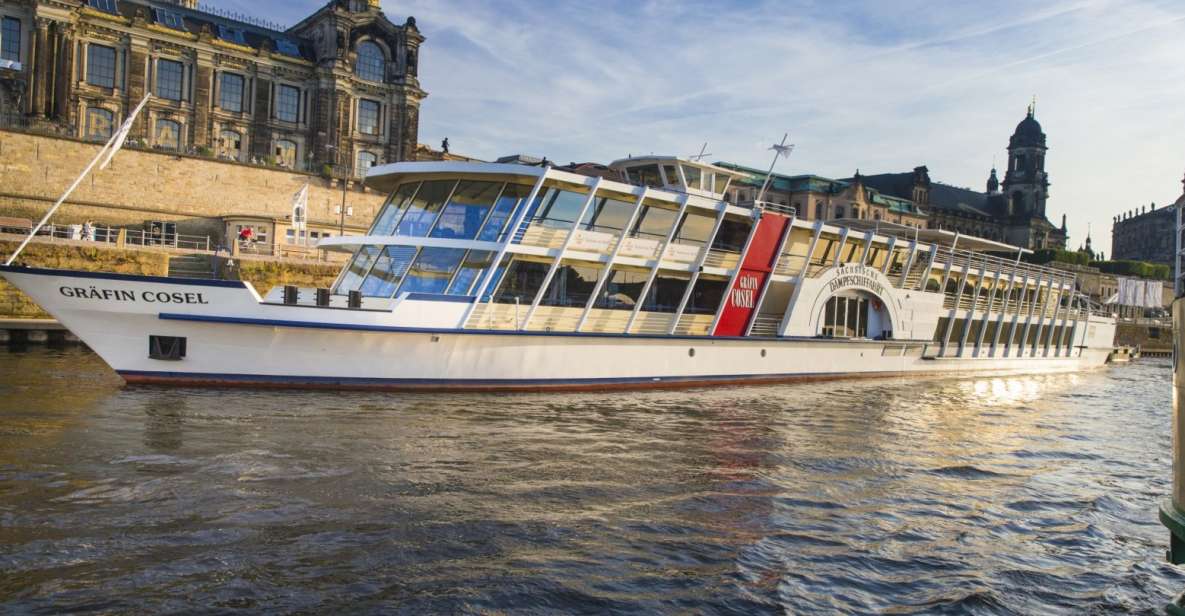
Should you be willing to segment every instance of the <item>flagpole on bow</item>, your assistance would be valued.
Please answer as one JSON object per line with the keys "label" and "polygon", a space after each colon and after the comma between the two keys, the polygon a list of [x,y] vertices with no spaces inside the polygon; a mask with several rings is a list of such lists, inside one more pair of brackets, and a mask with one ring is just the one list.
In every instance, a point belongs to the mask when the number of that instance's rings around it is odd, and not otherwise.
{"label": "flagpole on bow", "polygon": [[144,98],[135,108],[118,130],[106,143],[89,164],[36,225],[7,260],[4,265],[11,265],[31,240],[99,162],[103,160],[100,169],[106,168],[117,151],[121,148],[129,133],[134,120],[150,98],[152,94],[146,94]]}

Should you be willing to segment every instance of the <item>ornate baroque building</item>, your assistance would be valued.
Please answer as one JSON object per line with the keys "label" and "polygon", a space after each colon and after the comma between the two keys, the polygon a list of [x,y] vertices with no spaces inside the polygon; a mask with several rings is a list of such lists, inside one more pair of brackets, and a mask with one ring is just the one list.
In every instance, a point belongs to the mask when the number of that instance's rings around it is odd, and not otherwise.
{"label": "ornate baroque building", "polygon": [[202,10],[191,0],[1,0],[0,5],[0,117],[5,123],[44,129],[87,140],[105,140],[147,91],[155,96],[132,130],[132,138],[147,147],[218,156],[225,159],[271,163],[299,170],[322,171],[326,165],[358,175],[375,163],[415,159],[420,101],[427,95],[419,86],[416,69],[422,38],[412,17],[400,25],[387,20],[377,0],[332,0],[296,25],[282,30],[258,20],[245,21]]}
{"label": "ornate baroque building", "polygon": [[996,168],[991,169],[984,193],[931,181],[927,166],[918,166],[911,172],[871,175],[863,178],[865,184],[887,194],[911,201],[929,214],[928,226],[974,235],[1032,249],[1065,247],[1067,232],[1064,215],[1060,228],[1049,221],[1046,215],[1046,204],[1049,194],[1049,180],[1045,170],[1046,136],[1035,117],[1034,109],[1030,107],[1026,116],[1017,126],[1008,144],[1008,165],[1003,182],[999,181]]}

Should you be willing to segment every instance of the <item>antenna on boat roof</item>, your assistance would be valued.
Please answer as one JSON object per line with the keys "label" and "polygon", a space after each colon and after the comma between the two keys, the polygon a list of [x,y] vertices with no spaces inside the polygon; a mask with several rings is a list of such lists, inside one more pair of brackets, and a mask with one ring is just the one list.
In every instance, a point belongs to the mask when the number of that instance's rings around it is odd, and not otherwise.
{"label": "antenna on boat roof", "polygon": [[712,153],[706,152],[708,146],[708,142],[704,142],[699,153],[700,154],[688,156],[688,160],[697,162],[701,162],[704,157],[712,155]]}
{"label": "antenna on boat roof", "polygon": [[774,144],[769,149],[775,152],[765,179],[755,201],[760,203],[772,179],[772,173],[778,159],[784,156],[788,158],[794,147],[794,144],[787,144],[788,133],[785,133],[780,144]]}

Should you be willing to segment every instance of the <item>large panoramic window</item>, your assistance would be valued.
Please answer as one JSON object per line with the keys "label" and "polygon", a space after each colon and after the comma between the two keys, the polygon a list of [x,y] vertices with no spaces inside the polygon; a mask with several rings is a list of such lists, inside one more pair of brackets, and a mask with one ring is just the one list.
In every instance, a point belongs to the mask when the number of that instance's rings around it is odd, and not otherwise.
{"label": "large panoramic window", "polygon": [[658,165],[646,165],[628,169],[627,171],[633,184],[651,187],[659,188],[663,186],[662,176],[660,174]]}
{"label": "large panoramic window", "polygon": [[387,246],[376,260],[368,275],[359,289],[364,296],[379,297],[391,297],[394,293],[416,253],[416,248],[407,246]]}
{"label": "large panoramic window", "polygon": [[451,295],[469,295],[476,292],[476,284],[480,277],[491,265],[494,253],[490,251],[482,251],[470,250],[462,262],[447,291]]}
{"label": "large panoramic window", "polygon": [[158,119],[155,128],[156,132],[154,142],[157,148],[176,151],[180,148],[180,124],[174,121],[165,119]]}
{"label": "large panoramic window", "polygon": [[453,180],[424,181],[419,191],[408,205],[406,213],[399,222],[396,233],[400,235],[419,236],[426,236],[448,196],[457,182]]}
{"label": "large panoramic window", "polygon": [[703,246],[708,241],[716,222],[713,217],[688,211],[684,216],[674,240],[678,243]]}
{"label": "large panoramic window", "polygon": [[10,17],[4,17],[0,22],[0,60],[6,60],[16,62],[20,62],[21,58],[21,37],[22,33],[20,20]]}
{"label": "large panoramic window", "polygon": [[419,181],[401,184],[398,189],[394,192],[376,219],[370,231],[370,235],[394,235],[397,224],[408,206],[420,185]]}
{"label": "large panoramic window", "polygon": [[540,305],[570,307],[584,307],[590,297],[601,272],[601,267],[589,265],[564,264],[560,266],[553,277],[548,289],[541,299]]}
{"label": "large panoramic window", "polygon": [[621,232],[629,223],[634,210],[634,203],[603,197],[598,197],[585,213],[580,224],[581,229],[605,232]]}
{"label": "large panoramic window", "polygon": [[643,288],[648,277],[648,272],[642,269],[626,268],[614,268],[610,273],[593,306],[597,308],[619,310],[633,310],[638,302]]}
{"label": "large panoramic window", "polygon": [[495,302],[512,304],[516,302],[529,305],[537,294],[549,269],[549,263],[517,259],[511,263],[503,277],[501,286],[493,298]]}
{"label": "large panoramic window", "polygon": [[232,112],[241,112],[243,107],[244,78],[240,75],[232,73],[221,73],[220,86],[219,106],[224,110]]}
{"label": "large panoramic window", "polygon": [[642,307],[643,311],[653,312],[672,313],[676,312],[689,282],[689,275],[680,273],[664,273],[657,274],[652,284],[651,288]]}
{"label": "large panoramic window", "polygon": [[478,235],[477,239],[485,241],[497,241],[503,233],[504,228],[520,205],[530,194],[532,187],[518,184],[507,184],[499,197],[488,219]]}
{"label": "large panoramic window", "polygon": [[375,43],[368,41],[363,41],[357,45],[357,61],[355,69],[356,74],[362,79],[370,81],[381,82],[385,80],[385,58],[381,48]]}
{"label": "large panoramic window", "polygon": [[277,90],[276,99],[276,115],[277,119],[288,122],[297,122],[299,118],[300,98],[300,92],[298,88],[286,85],[280,85]]}
{"label": "large panoramic window", "polygon": [[108,88],[113,88],[115,84],[116,53],[114,48],[89,43],[87,47],[87,84]]}
{"label": "large panoramic window", "polygon": [[643,210],[636,221],[633,231],[633,235],[651,239],[664,239],[669,233],[674,223],[678,213],[675,211],[653,206],[643,206]]}
{"label": "large panoramic window", "polygon": [[361,99],[358,102],[358,131],[364,134],[376,135],[380,133],[380,104],[376,101]]}
{"label": "large panoramic window", "polygon": [[171,100],[181,100],[183,96],[183,83],[184,65],[179,62],[161,59],[157,61],[156,90],[157,96]]}
{"label": "large panoramic window", "polygon": [[381,247],[373,245],[363,245],[352,259],[348,268],[344,273],[337,286],[336,293],[345,295],[350,291],[358,290],[363,281],[381,252]]}
{"label": "large panoramic window", "polygon": [[735,220],[726,218],[722,223],[712,244],[712,249],[734,252],[742,251],[752,228],[752,219]]}
{"label": "large panoramic window", "polygon": [[475,238],[494,202],[502,186],[500,183],[492,182],[462,181],[453,193],[431,233],[431,237],[462,239],[471,239]]}
{"label": "large panoramic window", "polygon": [[458,248],[425,247],[421,251],[419,256],[408,271],[399,290],[399,294],[408,293],[445,293],[453,274],[465,256],[466,250]]}
{"label": "large panoramic window", "polygon": [[86,129],[85,138],[91,140],[105,140],[110,138],[112,134],[114,121],[114,116],[112,112],[106,109],[91,107],[86,111]]}
{"label": "large panoramic window", "polygon": [[708,278],[702,275],[696,282],[687,305],[683,311],[687,314],[715,314],[723,299],[728,280]]}
{"label": "large panoramic window", "polygon": [[531,215],[533,223],[549,227],[565,229],[571,228],[575,223],[588,196],[555,188],[550,188],[541,194],[532,205]]}

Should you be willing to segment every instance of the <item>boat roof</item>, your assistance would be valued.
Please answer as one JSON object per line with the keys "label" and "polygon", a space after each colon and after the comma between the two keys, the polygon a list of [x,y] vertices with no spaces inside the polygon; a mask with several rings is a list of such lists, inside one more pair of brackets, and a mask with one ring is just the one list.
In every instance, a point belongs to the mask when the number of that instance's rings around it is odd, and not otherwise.
{"label": "boat roof", "polygon": [[695,161],[676,156],[650,155],[643,156],[631,156],[624,159],[619,159],[609,163],[609,167],[614,169],[638,166],[647,164],[678,163],[689,165],[712,171],[718,174],[726,175],[735,178],[744,178],[749,177],[749,173],[701,161]]}
{"label": "boat roof", "polygon": [[900,239],[917,240],[928,243],[953,247],[978,252],[997,252],[1030,254],[1033,250],[985,238],[939,229],[925,229],[883,221],[845,218],[827,221],[828,224],[847,227],[854,230],[871,231],[884,236],[894,236]]}

